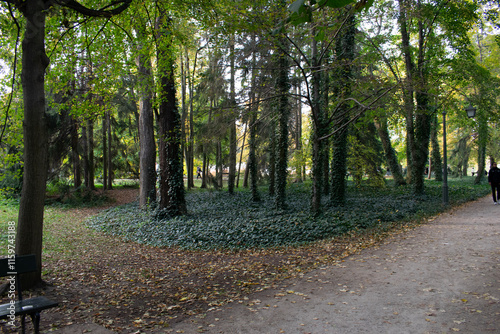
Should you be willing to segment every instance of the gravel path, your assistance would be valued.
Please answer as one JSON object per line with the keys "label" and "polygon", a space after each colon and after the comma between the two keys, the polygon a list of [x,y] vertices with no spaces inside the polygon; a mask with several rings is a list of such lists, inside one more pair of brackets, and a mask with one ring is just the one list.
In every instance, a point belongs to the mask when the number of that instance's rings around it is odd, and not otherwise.
{"label": "gravel path", "polygon": [[494,206],[489,196],[442,214],[432,221],[412,231],[398,235],[376,247],[366,249],[335,266],[322,268],[305,274],[302,278],[284,283],[283,288],[264,291],[251,296],[243,302],[230,304],[176,324],[166,331],[170,333],[225,333],[230,334],[301,333],[500,333],[500,206]]}

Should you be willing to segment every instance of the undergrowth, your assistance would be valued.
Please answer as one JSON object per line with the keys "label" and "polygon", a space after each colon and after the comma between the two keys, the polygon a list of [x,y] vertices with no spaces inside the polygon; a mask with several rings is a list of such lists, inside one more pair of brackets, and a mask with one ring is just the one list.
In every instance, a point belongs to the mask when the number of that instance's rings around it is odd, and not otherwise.
{"label": "undergrowth", "polygon": [[[257,203],[252,203],[250,191],[239,191],[232,195],[226,192],[208,191],[189,191],[186,197],[190,214],[180,217],[161,219],[156,208],[140,209],[136,202],[104,211],[86,222],[91,227],[109,234],[122,236],[126,240],[158,246],[177,246],[189,249],[226,249],[276,247],[302,244],[342,234],[357,229],[380,228],[410,221],[417,221],[424,217],[435,215],[445,209],[442,203],[442,193],[441,182],[427,181],[426,186],[426,194],[418,197],[414,196],[410,187],[364,188],[359,189],[349,185],[346,204],[342,207],[329,206],[327,195],[323,201],[323,213],[317,216],[312,216],[309,211],[310,197],[307,184],[292,184],[287,191],[287,210],[276,211],[273,199],[262,192],[262,200]],[[449,191],[450,205],[456,205],[479,198],[487,194],[490,188],[486,185],[472,185],[472,179],[449,181]]]}

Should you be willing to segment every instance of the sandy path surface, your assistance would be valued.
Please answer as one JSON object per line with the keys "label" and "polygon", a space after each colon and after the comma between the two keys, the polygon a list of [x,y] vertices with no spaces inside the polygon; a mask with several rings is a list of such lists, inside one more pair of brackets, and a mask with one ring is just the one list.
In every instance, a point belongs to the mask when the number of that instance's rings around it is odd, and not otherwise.
{"label": "sandy path surface", "polygon": [[230,304],[176,324],[166,331],[170,333],[259,333],[456,333],[500,333],[500,206],[494,206],[489,196],[442,214],[432,221],[409,232],[395,236],[376,247],[366,249],[335,266],[322,268],[306,274],[300,279],[285,282],[281,288],[268,290],[252,295],[244,302]]}

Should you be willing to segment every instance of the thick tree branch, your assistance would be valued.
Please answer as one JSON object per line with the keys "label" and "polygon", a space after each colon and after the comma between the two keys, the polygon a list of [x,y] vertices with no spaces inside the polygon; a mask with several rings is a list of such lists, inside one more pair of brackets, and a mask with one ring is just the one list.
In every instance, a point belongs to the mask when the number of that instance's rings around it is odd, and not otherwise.
{"label": "thick tree branch", "polygon": [[[82,5],[78,2],[74,0],[60,0],[56,2],[60,5],[72,9],[86,16],[95,17],[111,17],[119,14],[129,7],[132,1],[133,0],[123,0],[115,1],[103,8],[98,10],[91,9],[86,7]],[[111,9],[107,9],[116,6],[118,7]]]}

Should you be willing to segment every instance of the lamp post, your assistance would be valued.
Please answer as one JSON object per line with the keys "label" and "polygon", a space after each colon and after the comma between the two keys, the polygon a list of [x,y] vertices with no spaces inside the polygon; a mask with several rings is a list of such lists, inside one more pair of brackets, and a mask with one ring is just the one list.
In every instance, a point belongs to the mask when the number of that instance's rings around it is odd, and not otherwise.
{"label": "lamp post", "polygon": [[446,110],[443,110],[442,114],[443,116],[443,183],[442,187],[443,205],[448,205],[449,201],[448,192],[447,171],[447,153],[446,132]]}

